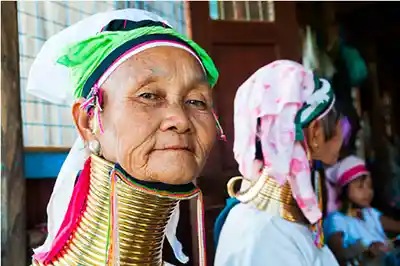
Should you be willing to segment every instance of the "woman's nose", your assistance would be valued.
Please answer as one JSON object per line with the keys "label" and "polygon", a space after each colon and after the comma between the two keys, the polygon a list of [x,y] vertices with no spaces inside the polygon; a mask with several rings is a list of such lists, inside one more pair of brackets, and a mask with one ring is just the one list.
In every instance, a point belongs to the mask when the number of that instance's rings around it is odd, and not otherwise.
{"label": "woman's nose", "polygon": [[189,117],[188,110],[184,109],[186,107],[179,104],[171,104],[163,110],[164,114],[164,117],[162,122],[160,128],[162,131],[173,130],[180,134],[184,133],[192,131],[191,130],[191,123]]}

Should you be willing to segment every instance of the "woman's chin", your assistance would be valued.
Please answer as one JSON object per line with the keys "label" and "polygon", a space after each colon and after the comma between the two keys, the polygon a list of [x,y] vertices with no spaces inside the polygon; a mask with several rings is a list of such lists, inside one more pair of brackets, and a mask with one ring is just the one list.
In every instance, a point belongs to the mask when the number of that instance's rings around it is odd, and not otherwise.
{"label": "woman's chin", "polygon": [[336,164],[338,160],[338,157],[335,157],[331,158],[327,160],[321,160],[324,165],[328,166],[332,166]]}
{"label": "woman's chin", "polygon": [[187,184],[193,181],[197,176],[199,172],[199,166],[193,153],[187,152],[177,153],[171,152],[173,153],[164,153],[154,154],[149,158],[147,170],[151,175],[152,179],[159,182],[176,185],[181,184]]}
{"label": "woman's chin", "polygon": [[196,178],[198,173],[196,164],[189,162],[183,164],[179,164],[171,162],[165,164],[170,166],[166,169],[160,170],[155,172],[155,176],[157,177],[157,181],[168,184],[175,185],[187,184],[191,182]]}

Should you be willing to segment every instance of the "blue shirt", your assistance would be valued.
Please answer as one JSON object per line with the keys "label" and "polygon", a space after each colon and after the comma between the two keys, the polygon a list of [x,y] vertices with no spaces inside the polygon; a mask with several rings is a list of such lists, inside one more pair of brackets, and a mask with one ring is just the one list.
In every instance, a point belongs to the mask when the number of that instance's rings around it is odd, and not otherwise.
{"label": "blue shirt", "polygon": [[377,210],[373,208],[364,208],[362,212],[364,220],[354,217],[348,216],[338,211],[333,212],[328,215],[324,222],[323,226],[326,239],[329,239],[330,236],[335,233],[342,232],[343,234],[343,238],[344,248],[346,248],[350,245],[355,244],[359,239],[363,245],[368,246],[374,242],[380,242],[385,243],[386,239],[386,236],[380,221],[381,213]]}

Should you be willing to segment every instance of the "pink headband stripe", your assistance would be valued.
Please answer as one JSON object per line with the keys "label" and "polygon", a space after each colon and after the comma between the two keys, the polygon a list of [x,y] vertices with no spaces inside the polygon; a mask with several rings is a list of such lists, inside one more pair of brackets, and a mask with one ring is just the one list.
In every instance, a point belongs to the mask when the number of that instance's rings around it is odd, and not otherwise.
{"label": "pink headband stripe", "polygon": [[198,56],[188,46],[174,41],[164,40],[154,40],[152,41],[148,41],[135,46],[125,52],[116,59],[104,72],[97,82],[97,85],[100,87],[116,68],[124,62],[129,58],[146,49],[159,46],[171,46],[180,48],[187,51],[198,61],[202,68],[205,74],[206,72],[204,65]]}
{"label": "pink headband stripe", "polygon": [[343,186],[347,184],[356,178],[362,175],[366,174],[370,173],[369,172],[364,165],[358,165],[346,171],[339,177],[339,182],[337,183],[341,186]]}

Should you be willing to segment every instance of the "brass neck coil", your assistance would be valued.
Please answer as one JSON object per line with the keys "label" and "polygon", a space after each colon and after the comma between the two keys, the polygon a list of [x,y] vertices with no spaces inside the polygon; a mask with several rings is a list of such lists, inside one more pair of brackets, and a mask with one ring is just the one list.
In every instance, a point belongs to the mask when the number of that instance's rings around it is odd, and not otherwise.
{"label": "brass neck coil", "polygon": [[[130,186],[120,179],[117,180],[118,206],[119,246],[120,266],[159,266],[163,264],[162,257],[162,250],[167,223],[179,200],[152,195],[138,190]],[[59,266],[104,266],[106,258],[107,231],[109,222],[110,171],[113,169],[114,165],[92,154],[91,161],[90,188],[87,197],[87,203],[79,221],[69,240],[49,265]],[[32,265],[42,265],[34,260]]]}

